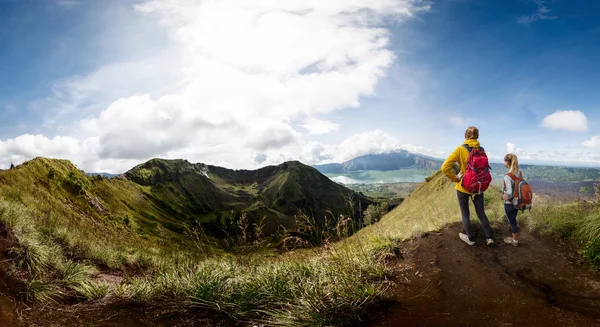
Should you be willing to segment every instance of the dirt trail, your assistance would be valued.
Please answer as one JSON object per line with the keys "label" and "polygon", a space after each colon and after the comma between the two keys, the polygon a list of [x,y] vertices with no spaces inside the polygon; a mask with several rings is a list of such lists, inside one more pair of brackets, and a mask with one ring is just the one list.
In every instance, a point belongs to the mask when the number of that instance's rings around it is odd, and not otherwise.
{"label": "dirt trail", "polygon": [[199,326],[230,327],[241,326],[224,317],[220,317],[213,312],[195,308],[186,307],[179,304],[162,303],[154,305],[143,305],[127,303],[114,303],[106,303],[82,304],[48,307],[38,307],[20,313],[20,324],[11,326],[19,326],[62,327],[66,326],[107,327],[137,327],[144,326],[177,327],[192,327]]}
{"label": "dirt trail", "polygon": [[15,316],[15,306],[11,298],[6,294],[9,294],[8,287],[4,282],[0,280],[0,326],[12,326],[17,324],[17,320]]}
{"label": "dirt trail", "polygon": [[502,244],[503,237],[509,235],[508,227],[494,231],[496,245],[489,247],[485,246],[483,232],[478,233],[476,246],[468,246],[457,237],[463,225],[457,224],[444,229],[442,233],[429,235],[401,245],[403,258],[398,268],[400,282],[392,291],[397,303],[374,318],[368,326],[504,326],[600,326],[600,274],[581,261],[576,251],[553,241],[544,239],[522,230],[519,247]]}

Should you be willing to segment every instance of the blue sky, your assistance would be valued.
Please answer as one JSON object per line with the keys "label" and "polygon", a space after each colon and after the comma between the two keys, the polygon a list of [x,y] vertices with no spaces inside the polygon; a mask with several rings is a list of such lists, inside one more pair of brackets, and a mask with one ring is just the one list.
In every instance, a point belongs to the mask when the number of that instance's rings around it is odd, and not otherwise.
{"label": "blue sky", "polygon": [[183,1],[24,1],[0,0],[0,166],[41,156],[68,158],[86,171],[120,172],[152,157],[179,158],[237,168],[252,168],[297,159],[309,164],[346,160],[358,155],[403,149],[443,158],[462,142],[463,131],[472,124],[480,128],[482,144],[496,161],[508,151],[518,153],[522,162],[600,167],[600,25],[595,17],[600,8],[597,1],[461,0],[430,1],[402,0],[331,0],[326,3],[295,0],[281,2],[268,0]]}

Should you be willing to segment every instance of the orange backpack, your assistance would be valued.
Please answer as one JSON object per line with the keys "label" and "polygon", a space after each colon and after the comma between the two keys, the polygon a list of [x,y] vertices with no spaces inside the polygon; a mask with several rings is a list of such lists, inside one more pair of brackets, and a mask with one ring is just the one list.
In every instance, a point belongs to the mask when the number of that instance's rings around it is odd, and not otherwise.
{"label": "orange backpack", "polygon": [[515,207],[517,209],[523,211],[526,209],[530,210],[532,205],[532,198],[533,194],[531,186],[524,180],[522,176],[522,172],[520,172],[519,177],[514,176],[512,173],[508,173],[508,175],[513,181],[513,197],[519,199]]}

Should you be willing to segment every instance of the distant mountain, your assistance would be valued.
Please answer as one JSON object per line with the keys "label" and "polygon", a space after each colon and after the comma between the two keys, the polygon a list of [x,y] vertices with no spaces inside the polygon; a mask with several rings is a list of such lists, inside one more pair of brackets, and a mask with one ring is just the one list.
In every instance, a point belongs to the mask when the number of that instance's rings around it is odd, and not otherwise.
{"label": "distant mountain", "polygon": [[[333,163],[313,166],[319,171],[341,182],[340,176],[347,177],[350,182],[347,184],[358,183],[390,182],[407,181],[415,181],[405,175],[413,173],[417,177],[421,178],[424,173],[429,174],[441,168],[444,159],[440,159],[413,153],[403,150],[388,153],[364,155],[341,163]],[[600,181],[600,169],[594,168],[567,167],[561,166],[522,165],[520,167],[526,179],[561,182],[582,181]],[[502,163],[490,163],[494,178],[498,178],[506,173],[506,169]],[[378,172],[390,172],[388,173],[376,173]]]}
{"label": "distant mountain", "polygon": [[110,178],[118,176],[120,174],[114,174],[103,172],[95,172],[91,173],[86,173],[86,175],[91,176],[100,176]]}
{"label": "distant mountain", "polygon": [[435,170],[440,168],[443,160],[409,152],[404,150],[401,150],[392,152],[379,154],[371,154],[362,156],[340,163],[333,163],[313,166],[323,174],[338,174],[356,171],[374,170],[379,171],[389,171],[405,169],[428,169]]}

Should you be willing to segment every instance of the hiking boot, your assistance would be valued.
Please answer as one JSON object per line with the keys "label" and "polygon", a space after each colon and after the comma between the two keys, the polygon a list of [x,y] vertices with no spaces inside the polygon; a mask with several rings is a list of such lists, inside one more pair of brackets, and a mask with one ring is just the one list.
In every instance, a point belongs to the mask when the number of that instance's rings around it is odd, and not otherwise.
{"label": "hiking boot", "polygon": [[471,246],[475,244],[475,242],[470,240],[468,236],[467,235],[463,233],[459,233],[459,238],[466,243]]}
{"label": "hiking boot", "polygon": [[518,246],[518,241],[513,239],[513,237],[505,237],[504,239],[504,243],[515,246]]}
{"label": "hiking boot", "polygon": [[493,239],[491,238],[487,238],[486,241],[486,245],[489,246],[493,245],[494,243]]}

